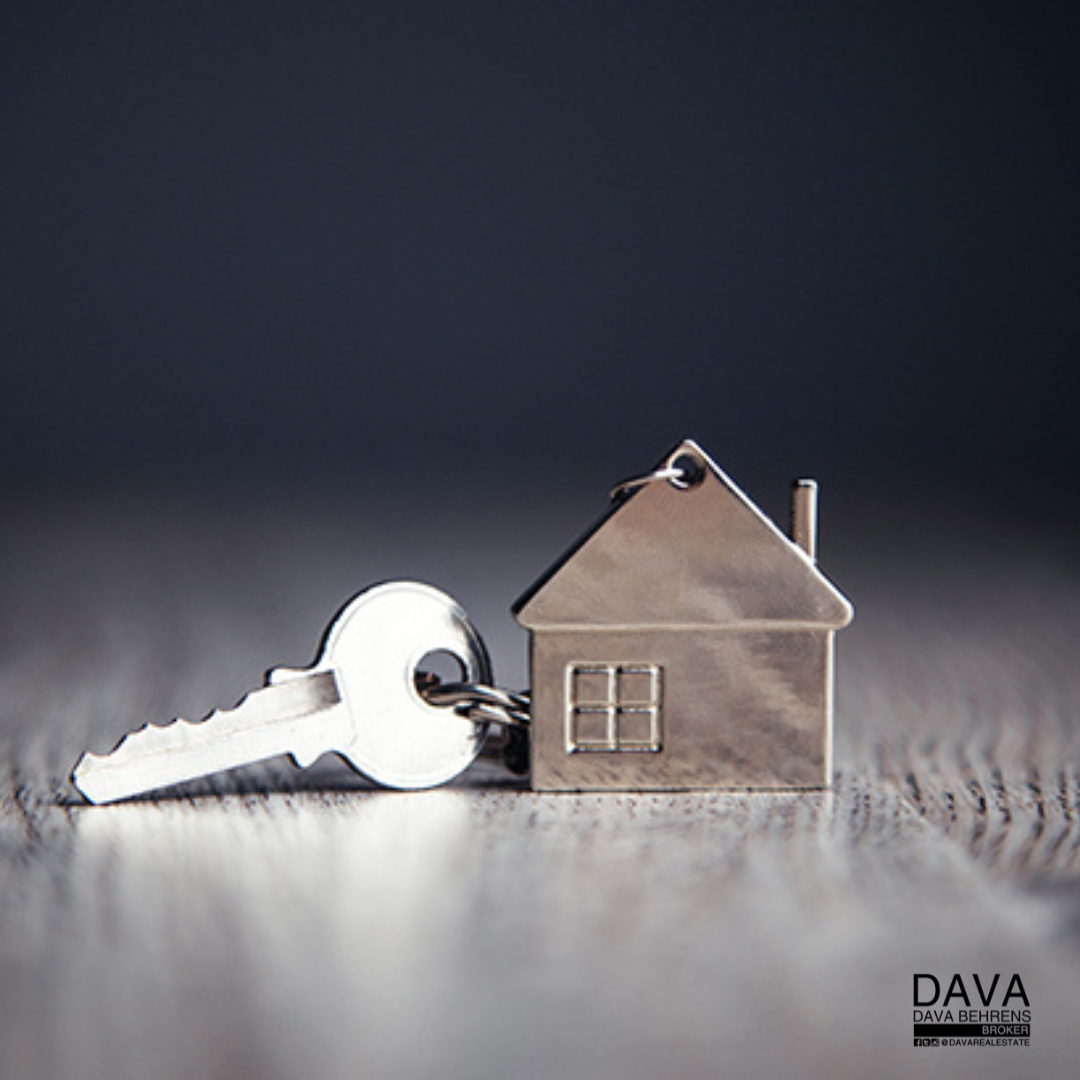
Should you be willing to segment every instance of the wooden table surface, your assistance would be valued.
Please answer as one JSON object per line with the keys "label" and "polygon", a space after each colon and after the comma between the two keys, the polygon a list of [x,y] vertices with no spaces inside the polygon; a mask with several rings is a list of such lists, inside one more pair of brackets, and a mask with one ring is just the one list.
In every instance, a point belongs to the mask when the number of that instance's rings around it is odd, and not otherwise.
{"label": "wooden table surface", "polygon": [[[8,506],[0,537],[0,1071],[2,1077],[497,1077],[1076,1076],[1080,1061],[1080,567],[1075,534],[987,520],[852,514],[825,524],[822,566],[856,602],[857,622],[839,637],[836,783],[832,793],[536,796],[488,766],[441,790],[411,794],[374,790],[331,758],[304,774],[277,762],[194,785],[177,794],[104,808],[84,807],[65,779],[82,750],[105,751],[131,727],[232,703],[274,663],[307,664],[328,616],[364,584],[401,576],[433,582],[459,598],[487,637],[501,683],[523,685],[525,638],[505,613],[510,602],[600,508],[586,499],[540,500],[500,514],[493,499],[454,511],[437,495],[425,516],[375,493],[356,514],[276,493],[275,510],[127,500]],[[1021,976],[1033,1012],[1030,1048],[912,1048],[912,983],[915,972]]]}

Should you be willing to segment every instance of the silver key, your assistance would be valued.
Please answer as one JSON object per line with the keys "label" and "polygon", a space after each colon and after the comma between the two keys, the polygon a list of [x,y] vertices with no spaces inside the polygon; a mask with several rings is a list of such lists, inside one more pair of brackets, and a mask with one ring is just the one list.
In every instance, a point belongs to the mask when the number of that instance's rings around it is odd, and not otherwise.
{"label": "silver key", "polygon": [[304,768],[326,753],[335,752],[368,778],[387,787],[413,789],[441,785],[467,768],[480,752],[488,727],[458,714],[452,707],[430,705],[418,691],[415,677],[418,664],[428,652],[445,651],[457,656],[469,683],[491,683],[490,664],[482,642],[462,609],[451,598],[429,586],[411,582],[392,582],[363,591],[343,608],[327,630],[318,661],[309,669],[276,668],[267,675],[267,685],[248,694],[234,709],[216,711],[199,723],[177,719],[165,727],[147,726],[125,737],[109,756],[83,755],[71,777],[84,796],[93,803],[109,802],[286,754]]}

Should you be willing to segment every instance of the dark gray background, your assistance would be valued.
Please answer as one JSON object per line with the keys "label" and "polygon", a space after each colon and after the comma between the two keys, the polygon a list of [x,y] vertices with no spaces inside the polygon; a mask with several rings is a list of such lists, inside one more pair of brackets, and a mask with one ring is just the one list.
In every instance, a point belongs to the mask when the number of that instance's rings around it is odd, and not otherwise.
{"label": "dark gray background", "polygon": [[1074,357],[1080,340],[1074,267],[1078,234],[1078,6],[1022,3],[400,3],[218,3],[3,3],[0,25],[0,443],[4,489],[50,495],[258,489],[274,500],[318,472],[355,489],[377,476],[410,491],[471,487],[507,499],[506,488],[581,478],[593,488],[650,465],[679,436],[694,435],[752,491],[816,474],[836,503],[891,498],[1065,517],[1075,514]]}

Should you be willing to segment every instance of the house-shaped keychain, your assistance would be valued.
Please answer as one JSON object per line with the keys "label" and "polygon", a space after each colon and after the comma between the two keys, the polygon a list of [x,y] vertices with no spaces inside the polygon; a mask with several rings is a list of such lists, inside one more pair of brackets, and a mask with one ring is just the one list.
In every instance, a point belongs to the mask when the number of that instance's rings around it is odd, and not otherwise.
{"label": "house-shaped keychain", "polygon": [[791,789],[828,787],[832,772],[834,633],[852,620],[853,607],[816,567],[816,484],[800,480],[794,489],[791,539],[784,535],[695,443],[686,440],[672,451],[653,474],[620,487],[611,512],[515,604],[514,615],[531,633],[531,783],[537,790]]}

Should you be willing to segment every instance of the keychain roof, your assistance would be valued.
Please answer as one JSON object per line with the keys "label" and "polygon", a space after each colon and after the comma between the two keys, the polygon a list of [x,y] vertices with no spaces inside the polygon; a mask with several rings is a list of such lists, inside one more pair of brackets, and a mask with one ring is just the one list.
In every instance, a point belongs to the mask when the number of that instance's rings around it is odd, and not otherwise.
{"label": "keychain roof", "polygon": [[853,618],[853,607],[817,567],[811,554],[783,534],[693,440],[683,440],[664,457],[651,475],[618,487],[614,504],[596,526],[580,539],[514,604],[513,611],[519,623],[529,629],[592,626],[655,627],[785,625],[839,629]]}

